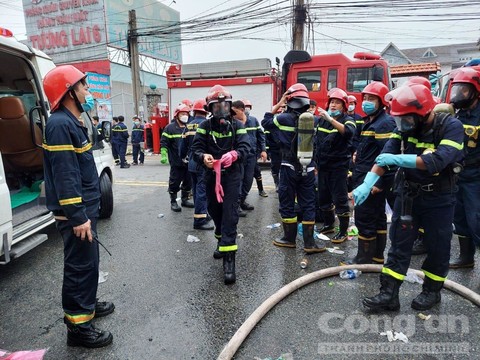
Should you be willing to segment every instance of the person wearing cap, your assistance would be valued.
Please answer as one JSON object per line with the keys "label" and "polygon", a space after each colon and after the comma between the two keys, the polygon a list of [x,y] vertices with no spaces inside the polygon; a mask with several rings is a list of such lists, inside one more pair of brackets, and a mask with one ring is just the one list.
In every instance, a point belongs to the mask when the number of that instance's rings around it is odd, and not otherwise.
{"label": "person wearing cap", "polygon": [[97,293],[99,273],[99,245],[96,225],[99,212],[100,200],[99,179],[87,128],[83,124],[82,113],[89,111],[93,108],[94,103],[86,82],[86,75],[71,65],[65,65],[54,68],[47,73],[43,81],[44,89],[50,104],[51,114],[46,124],[43,147],[46,201],[47,208],[54,214],[57,228],[62,236],[64,245],[64,259],[62,297],[62,303],[64,314],[64,321],[67,327],[67,345],[94,348],[102,347],[110,344],[114,338],[110,332],[97,329],[93,325],[93,319],[113,313],[115,306],[110,302],[98,302],[96,297]]}
{"label": "person wearing cap", "polygon": [[133,123],[132,134],[131,139],[133,156],[133,160],[132,165],[139,165],[137,164],[143,165],[144,161],[144,152],[140,144],[144,142],[144,128],[141,123],[141,119],[137,116],[133,116]]}

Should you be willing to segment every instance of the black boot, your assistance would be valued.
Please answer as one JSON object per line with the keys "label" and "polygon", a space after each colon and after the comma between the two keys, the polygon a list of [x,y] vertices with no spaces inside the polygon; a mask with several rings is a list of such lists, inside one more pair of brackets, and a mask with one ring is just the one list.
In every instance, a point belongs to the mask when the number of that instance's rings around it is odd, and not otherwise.
{"label": "black boot", "polygon": [[253,206],[246,202],[246,199],[241,199],[240,202],[240,208],[243,210],[254,210],[254,206]]}
{"label": "black boot", "polygon": [[67,326],[67,346],[80,346],[88,348],[98,348],[106,346],[112,343],[113,337],[111,333],[107,331],[98,330],[89,322],[78,325],[72,324],[68,320],[64,318],[64,321]]}
{"label": "black boot", "polygon": [[348,259],[341,262],[341,265],[364,264],[372,264],[373,262],[372,258],[376,250],[376,239],[368,240],[364,240],[359,237],[358,241],[358,245],[357,254],[354,258]]}
{"label": "black boot", "polygon": [[421,232],[419,228],[419,231],[417,237],[414,242],[412,249],[412,255],[420,255],[425,254],[427,253],[427,249],[424,243],[423,234],[423,229]]}
{"label": "black boot", "polygon": [[335,217],[334,210],[333,209],[325,211],[322,211],[323,215],[324,222],[323,226],[319,229],[319,232],[323,234],[333,233],[335,231],[335,227],[334,225],[335,221]]}
{"label": "black boot", "polygon": [[228,251],[230,252],[225,252],[223,259],[224,279],[224,283],[227,285],[235,283],[236,279],[235,268],[235,251]]}
{"label": "black boot", "polygon": [[444,281],[435,281],[426,276],[425,275],[422,291],[416,298],[412,301],[411,306],[413,309],[423,311],[431,309],[433,306],[441,301],[441,296],[440,291],[443,286]]}
{"label": "black boot", "polygon": [[182,189],[181,196],[181,206],[183,207],[190,208],[194,208],[195,206],[193,202],[189,200],[189,192],[187,191],[183,191]]}
{"label": "black boot", "polygon": [[384,253],[386,245],[387,236],[386,232],[384,233],[378,233],[377,231],[376,240],[375,251],[372,258],[372,262],[378,264],[384,264]]}
{"label": "black boot", "polygon": [[175,212],[181,212],[181,208],[178,204],[176,199],[177,197],[177,193],[170,193],[171,203],[171,210]]}
{"label": "black boot", "polygon": [[256,178],[256,182],[258,190],[260,196],[264,197],[268,197],[268,195],[264,190],[262,178],[260,177],[261,178]]}
{"label": "black boot", "polygon": [[114,312],[115,306],[112,302],[99,302],[97,298],[95,309],[95,318],[98,318],[106,316]]}
{"label": "black boot", "polygon": [[302,223],[303,231],[304,247],[304,251],[307,255],[310,254],[318,253],[323,252],[326,250],[326,246],[317,245],[314,238],[314,224],[308,224]]}
{"label": "black boot", "polygon": [[389,310],[396,311],[400,309],[399,296],[399,289],[402,283],[402,281],[396,279],[388,275],[384,274],[380,274],[380,281],[381,285],[379,294],[372,297],[364,298],[362,302],[365,307],[371,310]]}
{"label": "black boot", "polygon": [[297,223],[288,223],[282,222],[284,232],[284,236],[282,238],[273,240],[273,244],[276,246],[282,247],[295,248],[296,246],[297,227]]}
{"label": "black boot", "polygon": [[238,208],[238,216],[241,217],[246,217],[247,215],[247,213],[245,211],[244,212],[240,206]]}
{"label": "black boot", "polygon": [[346,213],[344,214],[340,214],[338,215],[339,223],[339,231],[332,237],[331,242],[336,244],[343,243],[348,237],[348,229],[350,217],[350,213]]}
{"label": "black boot", "polygon": [[474,263],[475,245],[472,239],[468,237],[460,236],[459,234],[458,239],[459,239],[460,251],[459,257],[451,262],[448,267],[453,269],[458,268],[470,268],[474,267]]}

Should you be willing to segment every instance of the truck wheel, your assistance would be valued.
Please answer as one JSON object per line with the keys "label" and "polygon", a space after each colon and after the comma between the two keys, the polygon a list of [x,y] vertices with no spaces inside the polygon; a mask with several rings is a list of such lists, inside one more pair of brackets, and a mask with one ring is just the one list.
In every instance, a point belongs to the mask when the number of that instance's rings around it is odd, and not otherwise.
{"label": "truck wheel", "polygon": [[102,173],[100,180],[100,186],[101,196],[100,201],[99,218],[103,219],[110,218],[113,212],[113,192],[112,185],[111,181],[109,177],[106,173]]}

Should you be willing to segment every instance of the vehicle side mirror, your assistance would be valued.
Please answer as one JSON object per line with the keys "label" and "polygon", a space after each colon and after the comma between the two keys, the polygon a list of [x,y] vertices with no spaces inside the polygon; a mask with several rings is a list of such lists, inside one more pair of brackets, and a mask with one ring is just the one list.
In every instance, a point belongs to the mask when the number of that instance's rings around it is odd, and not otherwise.
{"label": "vehicle side mirror", "polygon": [[111,136],[111,123],[108,121],[103,121],[101,125],[103,140],[107,141],[105,142],[110,142]]}

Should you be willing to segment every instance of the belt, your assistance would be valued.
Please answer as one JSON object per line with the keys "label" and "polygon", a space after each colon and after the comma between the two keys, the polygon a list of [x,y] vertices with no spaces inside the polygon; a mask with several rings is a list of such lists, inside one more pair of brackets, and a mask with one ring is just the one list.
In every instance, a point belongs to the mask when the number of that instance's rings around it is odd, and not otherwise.
{"label": "belt", "polygon": [[437,183],[422,184],[414,182],[408,181],[409,180],[405,181],[405,187],[411,189],[415,191],[432,192],[438,192],[451,191],[455,188],[450,184],[450,181],[445,181]]}

